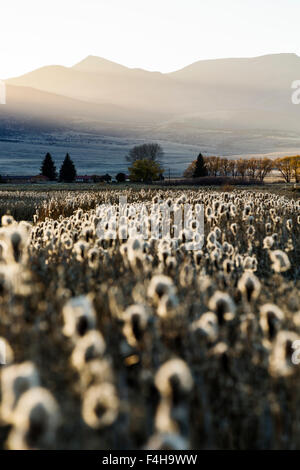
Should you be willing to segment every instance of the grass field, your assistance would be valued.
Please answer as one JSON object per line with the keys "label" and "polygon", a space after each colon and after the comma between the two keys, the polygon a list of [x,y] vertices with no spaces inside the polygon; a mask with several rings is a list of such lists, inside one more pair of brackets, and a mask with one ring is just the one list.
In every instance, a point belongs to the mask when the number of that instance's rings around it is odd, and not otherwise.
{"label": "grass field", "polygon": [[[31,184],[19,185],[2,184],[0,187],[0,217],[7,213],[11,214],[18,220],[24,219],[29,221],[33,221],[33,216],[38,207],[50,200],[52,196],[58,197],[59,200],[64,200],[66,193],[90,194],[93,195],[93,209],[97,203],[97,199],[96,194],[113,190],[118,191],[140,191],[141,189],[153,191],[158,190],[165,191],[186,190],[197,191],[202,187],[188,186],[180,186],[170,187],[157,184],[148,185],[129,183],[112,184],[102,183],[93,184],[77,183],[70,184],[58,183],[51,183],[49,184]],[[245,191],[266,192],[291,198],[298,198],[300,194],[300,187],[295,188],[293,183],[288,184],[284,183],[271,183],[255,186],[239,186],[238,188]],[[212,190],[217,192],[228,191],[233,191],[234,187],[211,186],[203,188],[208,191]]]}
{"label": "grass field", "polygon": [[[0,405],[0,448],[17,449],[250,449],[296,449],[300,447],[300,370],[297,342],[300,338],[300,194],[290,185],[269,185],[241,188],[189,188],[130,185],[76,185],[1,187],[0,196],[1,219],[0,238],[0,363],[1,400]],[[152,234],[153,224],[164,224],[163,214],[172,206],[174,210],[170,223],[170,235],[157,240]],[[177,216],[184,213],[186,223],[175,235]],[[119,206],[119,195],[127,196],[128,206],[124,212]],[[150,233],[148,238],[140,235],[143,229]]]}

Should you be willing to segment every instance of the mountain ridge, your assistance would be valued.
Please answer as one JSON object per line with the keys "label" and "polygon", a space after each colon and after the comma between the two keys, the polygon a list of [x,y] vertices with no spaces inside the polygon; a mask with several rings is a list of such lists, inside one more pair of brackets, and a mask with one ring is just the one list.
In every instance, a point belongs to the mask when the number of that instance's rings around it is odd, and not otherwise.
{"label": "mountain ridge", "polygon": [[[127,67],[95,56],[89,56],[70,67],[56,65],[43,67],[6,81],[8,89],[7,105],[0,107],[0,121],[4,134],[15,122],[15,136],[21,128],[22,139],[27,137],[22,130],[25,124],[28,134],[31,125],[38,141],[44,138],[36,131],[40,122],[47,131],[47,119],[52,132],[60,132],[60,143],[65,129],[69,132],[66,142],[85,134],[112,136],[124,139],[131,138],[139,141],[156,141],[182,144],[183,152],[187,145],[192,145],[210,154],[235,155],[278,152],[293,152],[298,146],[298,137],[300,130],[300,106],[293,105],[291,101],[292,91],[291,82],[300,78],[300,58],[295,54],[274,54],[250,58],[214,59],[196,62],[177,71],[166,74]],[[93,151],[87,146],[83,148],[87,155]],[[15,98],[12,103],[10,93],[14,93]],[[12,155],[15,150],[12,143]]]}

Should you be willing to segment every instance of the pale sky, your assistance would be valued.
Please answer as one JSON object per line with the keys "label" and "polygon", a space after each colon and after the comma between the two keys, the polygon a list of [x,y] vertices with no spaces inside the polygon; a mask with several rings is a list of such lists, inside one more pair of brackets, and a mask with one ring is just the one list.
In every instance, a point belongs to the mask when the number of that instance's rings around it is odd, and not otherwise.
{"label": "pale sky", "polygon": [[96,55],[130,67],[136,67],[164,72],[174,71],[200,59],[239,57],[251,57],[270,53],[291,52],[300,55],[300,0],[42,0],[0,0],[0,79],[16,76],[42,66],[51,64],[70,66],[89,55]]}

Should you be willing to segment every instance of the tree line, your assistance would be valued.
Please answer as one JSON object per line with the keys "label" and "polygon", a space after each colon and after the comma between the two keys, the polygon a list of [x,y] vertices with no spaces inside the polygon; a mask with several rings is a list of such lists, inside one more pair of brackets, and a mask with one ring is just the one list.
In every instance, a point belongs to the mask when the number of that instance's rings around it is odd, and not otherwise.
{"label": "tree line", "polygon": [[[163,169],[161,163],[164,153],[162,147],[158,144],[152,143],[135,146],[131,149],[126,157],[126,161],[130,164],[128,168],[129,172],[129,177],[131,181],[135,181],[150,182],[154,180],[158,180],[163,178]],[[50,153],[47,153],[42,163],[40,174],[46,177],[51,181],[72,182],[76,179],[77,174],[75,164],[71,159],[69,154],[67,154],[58,173],[54,162]],[[101,177],[94,175],[95,182],[102,181],[111,181],[111,176],[107,174]],[[127,175],[121,172],[116,175],[116,179],[118,182],[122,182],[126,181]]]}
{"label": "tree line", "polygon": [[58,179],[61,182],[72,182],[76,179],[77,173],[74,163],[71,159],[69,154],[67,153],[58,173],[54,162],[50,153],[47,153],[42,163],[40,171],[40,175],[47,177],[50,181],[54,181]]}
{"label": "tree line", "polygon": [[[69,154],[67,154],[62,164],[58,173],[54,162],[50,153],[47,153],[44,159],[40,170],[40,174],[48,178],[48,180],[53,181],[65,182],[70,183],[76,180],[77,175],[77,171],[74,163],[71,159]],[[94,175],[90,176],[92,177],[95,183],[104,181],[109,182],[112,178],[108,173],[102,176]],[[126,175],[123,173],[118,173],[116,176],[117,181],[121,182],[126,180]]]}
{"label": "tree line", "polygon": [[[274,170],[278,171],[287,183],[293,180],[298,183],[300,180],[300,156],[289,156],[275,159],[263,158],[247,158],[234,160],[222,157],[213,156],[205,157],[199,152],[197,159],[192,162],[184,172],[184,178],[217,177],[221,176],[229,177],[256,180],[263,182],[266,176]],[[164,171],[162,164],[164,152],[161,146],[156,143],[149,143],[133,147],[126,156],[126,160],[129,164],[128,170],[130,180],[134,182],[150,182],[164,179],[163,175]],[[48,178],[50,181],[71,182],[75,181],[77,174],[76,168],[68,153],[67,153],[58,173],[55,164],[50,153],[47,153],[42,163],[40,174]],[[111,176],[107,174],[101,177],[94,175],[95,182],[102,181],[111,181]],[[127,176],[123,173],[117,173],[116,178],[117,182],[122,182],[126,181]]]}
{"label": "tree line", "polygon": [[293,178],[296,182],[300,182],[300,156],[285,157],[279,158],[273,160],[268,158],[249,158],[234,160],[215,156],[205,157],[200,153],[197,158],[188,167],[184,173],[184,178],[195,178],[209,176],[217,177],[220,176],[247,178],[263,182],[266,176],[274,170],[278,170],[287,183],[291,182]]}

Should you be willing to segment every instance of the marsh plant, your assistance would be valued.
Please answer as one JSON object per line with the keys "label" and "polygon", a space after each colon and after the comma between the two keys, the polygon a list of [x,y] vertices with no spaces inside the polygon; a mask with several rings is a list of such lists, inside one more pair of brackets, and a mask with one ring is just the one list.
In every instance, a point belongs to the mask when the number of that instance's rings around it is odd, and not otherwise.
{"label": "marsh plant", "polygon": [[[246,449],[295,449],[300,447],[300,367],[299,362],[300,318],[300,201],[269,193],[249,191],[216,192],[212,190],[138,190],[126,189],[83,192],[55,192],[36,195],[33,212],[22,220],[21,214],[26,214],[26,206],[14,208],[13,195],[7,194],[10,213],[3,214],[0,232],[0,343],[6,355],[1,368],[0,447],[12,449]],[[166,212],[172,207],[172,214],[165,223],[164,212],[151,210],[161,202]],[[197,214],[203,212],[203,232],[199,233]],[[181,225],[176,224],[176,214],[184,214],[184,208],[188,208]],[[119,196],[126,196],[128,203],[120,207]],[[161,236],[161,226],[168,230],[169,236]],[[152,227],[160,227],[153,237]]]}

